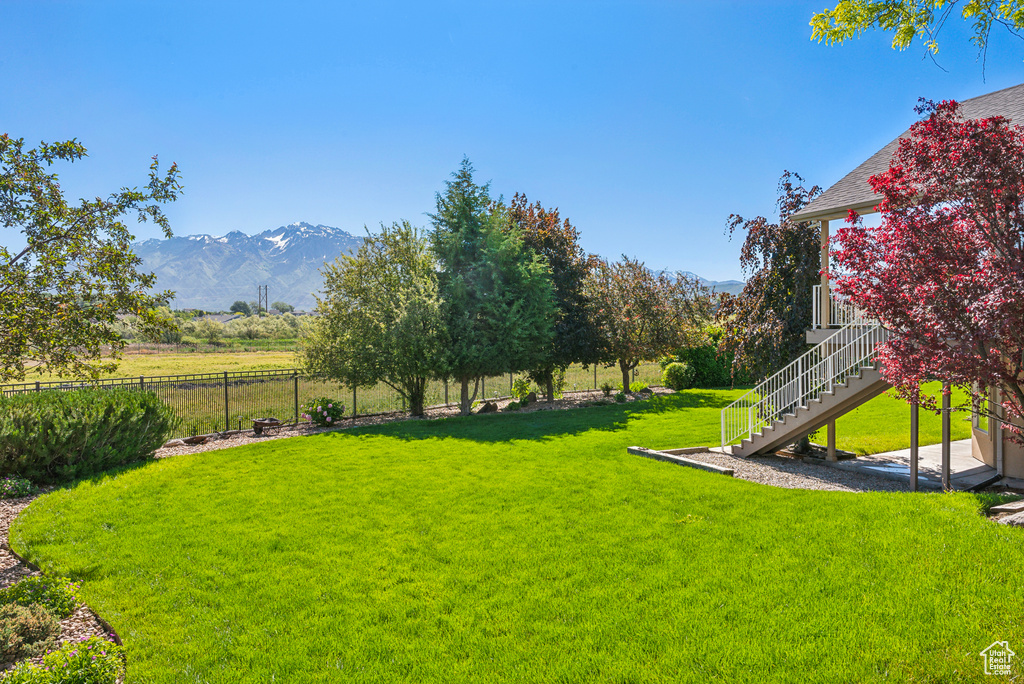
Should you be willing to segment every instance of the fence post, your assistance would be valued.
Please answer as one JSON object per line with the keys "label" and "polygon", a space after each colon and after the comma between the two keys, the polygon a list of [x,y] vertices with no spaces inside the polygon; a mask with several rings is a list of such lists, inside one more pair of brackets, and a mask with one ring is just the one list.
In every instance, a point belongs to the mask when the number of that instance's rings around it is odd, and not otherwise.
{"label": "fence post", "polygon": [[144,376],[140,374],[139,379],[139,383],[140,391],[144,391]]}
{"label": "fence post", "polygon": [[481,377],[481,392],[480,394],[482,401],[486,401],[486,377]]}
{"label": "fence post", "polygon": [[37,381],[35,382],[36,392],[40,392],[41,390],[41,386],[40,381]]}
{"label": "fence post", "polygon": [[594,385],[593,389],[596,390],[598,389],[597,380],[597,365],[595,362],[594,367]]}
{"label": "fence post", "polygon": [[299,416],[299,409],[298,386],[298,375],[297,373],[293,375],[294,387],[294,399],[295,419],[295,423],[298,424]]}
{"label": "fence post", "polygon": [[444,402],[446,406],[447,406],[449,402],[448,387],[448,382],[446,378],[443,382],[444,382]]}
{"label": "fence post", "polygon": [[509,391],[510,395],[511,395],[513,387],[513,372],[510,371],[510,387]]}
{"label": "fence post", "polygon": [[224,395],[225,417],[225,432],[230,431],[230,418],[229,407],[228,384],[228,372],[224,370]]}
{"label": "fence post", "polygon": [[352,417],[353,421],[357,415],[356,405],[357,401],[357,390],[355,386],[353,386],[353,392],[352,397],[353,395]]}

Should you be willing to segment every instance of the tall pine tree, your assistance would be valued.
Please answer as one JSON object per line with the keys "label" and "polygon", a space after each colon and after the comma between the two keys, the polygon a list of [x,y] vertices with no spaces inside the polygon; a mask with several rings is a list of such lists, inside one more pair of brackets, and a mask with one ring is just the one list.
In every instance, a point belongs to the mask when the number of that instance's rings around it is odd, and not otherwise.
{"label": "tall pine tree", "polygon": [[436,195],[437,211],[429,216],[433,223],[432,245],[440,266],[439,291],[449,344],[443,359],[446,374],[460,383],[460,405],[462,414],[468,414],[477,394],[481,377],[533,368],[545,357],[552,336],[556,310],[548,269],[544,260],[525,246],[517,230],[502,230],[508,219],[506,210],[489,197],[489,183],[479,187],[474,181],[472,163],[464,158],[459,168],[446,183],[446,191]]}

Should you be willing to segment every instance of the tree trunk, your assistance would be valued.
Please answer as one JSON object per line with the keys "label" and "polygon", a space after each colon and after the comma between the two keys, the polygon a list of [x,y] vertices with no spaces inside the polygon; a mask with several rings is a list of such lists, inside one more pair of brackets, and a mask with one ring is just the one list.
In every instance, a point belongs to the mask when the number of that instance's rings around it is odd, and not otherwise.
{"label": "tree trunk", "polygon": [[412,381],[408,398],[410,409],[410,415],[413,417],[422,417],[424,414],[425,388],[426,384],[425,379],[417,378]]}
{"label": "tree trunk", "polygon": [[[460,415],[468,415],[471,413],[472,403],[476,398],[479,388],[479,377],[467,376],[459,378],[461,387],[460,398]],[[468,383],[471,379],[475,382],[472,396],[470,396]]]}
{"label": "tree trunk", "polygon": [[546,388],[546,399],[547,403],[552,403],[554,398],[553,393],[554,395],[553,371],[550,369],[548,369],[545,374]]}
{"label": "tree trunk", "polygon": [[622,374],[622,385],[624,393],[629,393],[630,379],[630,370],[628,363],[624,360],[620,360],[619,363]]}

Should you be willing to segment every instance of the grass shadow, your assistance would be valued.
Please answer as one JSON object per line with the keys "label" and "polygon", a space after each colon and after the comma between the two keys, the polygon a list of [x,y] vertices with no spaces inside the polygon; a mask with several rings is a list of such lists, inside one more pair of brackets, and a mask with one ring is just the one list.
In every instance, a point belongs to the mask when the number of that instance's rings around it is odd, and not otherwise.
{"label": "grass shadow", "polygon": [[585,407],[560,410],[543,410],[526,413],[504,413],[453,417],[436,420],[411,420],[344,430],[345,435],[382,435],[410,441],[438,437],[449,437],[487,443],[521,440],[536,441],[573,435],[594,430],[612,431],[625,429],[631,419],[646,414],[660,414],[689,409],[722,409],[731,400],[713,391],[693,390],[666,396],[656,396],[646,400],[628,403]]}

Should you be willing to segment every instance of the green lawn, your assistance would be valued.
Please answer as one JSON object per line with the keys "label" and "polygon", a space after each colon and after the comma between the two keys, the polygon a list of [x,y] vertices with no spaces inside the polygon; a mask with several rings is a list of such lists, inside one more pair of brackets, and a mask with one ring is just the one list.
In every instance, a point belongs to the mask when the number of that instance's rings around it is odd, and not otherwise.
{"label": "green lawn", "polygon": [[989,522],[980,515],[981,498],[966,494],[861,494],[777,489],[631,456],[626,445],[716,444],[719,411],[738,391],[693,391],[643,404],[386,425],[168,459],[52,493],[34,502],[12,527],[11,546],[47,570],[83,580],[83,598],[116,628],[127,644],[130,682],[679,682],[986,681],[978,653],[995,640],[1024,641],[1024,533]]}

